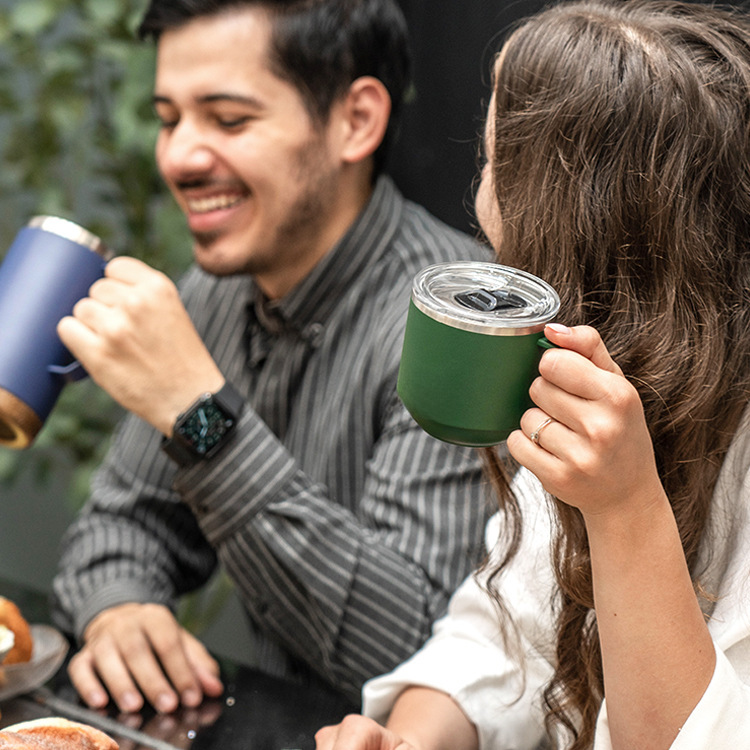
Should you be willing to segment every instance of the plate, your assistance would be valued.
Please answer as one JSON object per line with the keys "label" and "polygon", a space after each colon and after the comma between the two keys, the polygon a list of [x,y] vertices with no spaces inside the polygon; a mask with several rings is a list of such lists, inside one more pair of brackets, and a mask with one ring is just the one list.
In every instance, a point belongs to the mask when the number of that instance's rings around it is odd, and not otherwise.
{"label": "plate", "polygon": [[65,637],[53,627],[46,625],[30,625],[34,645],[33,646],[32,658],[29,662],[10,665],[4,667],[0,666],[0,700],[5,700],[35,689],[43,684],[54,675],[62,663],[67,653],[69,645]]}

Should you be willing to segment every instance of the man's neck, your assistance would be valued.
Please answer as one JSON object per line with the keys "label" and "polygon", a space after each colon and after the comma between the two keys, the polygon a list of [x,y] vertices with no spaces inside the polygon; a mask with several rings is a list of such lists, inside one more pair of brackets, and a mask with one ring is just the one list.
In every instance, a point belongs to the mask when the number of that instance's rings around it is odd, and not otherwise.
{"label": "man's neck", "polygon": [[318,233],[313,247],[308,248],[300,255],[301,261],[296,263],[292,272],[286,269],[272,276],[255,275],[256,282],[267,298],[271,300],[280,299],[310,274],[318,264],[338,243],[352,226],[372,197],[374,186],[371,176],[371,170],[358,170],[349,179],[343,180],[338,193],[337,206],[331,211],[330,218],[323,230]]}

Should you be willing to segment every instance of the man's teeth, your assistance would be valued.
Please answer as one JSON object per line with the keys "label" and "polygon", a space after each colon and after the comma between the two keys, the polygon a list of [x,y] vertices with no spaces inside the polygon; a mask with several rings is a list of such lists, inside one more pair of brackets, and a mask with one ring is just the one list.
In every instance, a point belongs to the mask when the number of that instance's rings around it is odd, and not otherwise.
{"label": "man's teeth", "polygon": [[216,196],[208,198],[189,200],[188,205],[190,211],[196,213],[208,212],[228,208],[237,204],[242,200],[241,196],[234,195],[232,196]]}

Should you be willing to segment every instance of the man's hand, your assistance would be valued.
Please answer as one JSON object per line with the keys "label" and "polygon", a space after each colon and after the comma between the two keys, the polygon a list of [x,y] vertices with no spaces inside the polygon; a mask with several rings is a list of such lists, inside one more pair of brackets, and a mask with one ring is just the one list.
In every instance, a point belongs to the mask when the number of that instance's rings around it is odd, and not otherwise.
{"label": "man's hand", "polygon": [[88,296],[76,304],[71,315],[60,320],[57,330],[63,343],[81,363],[93,380],[125,408],[145,420],[164,434],[170,435],[176,417],[205,392],[217,392],[225,380],[193,325],[174,285],[165,275],[133,257],[117,257],[107,264],[104,277],[93,284]]}
{"label": "man's hand", "polygon": [[159,712],[171,712],[181,705],[195,708],[205,697],[218,697],[223,691],[217,663],[199,641],[180,626],[170,611],[164,605],[129,603],[105,610],[90,622],[84,634],[84,646],[71,660],[68,670],[72,682],[84,701],[93,708],[101,708],[108,703],[107,690],[122,712],[132,712],[142,709],[144,696]]}

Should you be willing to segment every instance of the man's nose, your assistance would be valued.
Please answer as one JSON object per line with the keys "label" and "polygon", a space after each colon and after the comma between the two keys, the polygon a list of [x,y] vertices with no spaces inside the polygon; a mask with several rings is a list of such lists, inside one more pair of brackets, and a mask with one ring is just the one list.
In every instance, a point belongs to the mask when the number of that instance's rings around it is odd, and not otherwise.
{"label": "man's nose", "polygon": [[157,142],[157,161],[162,174],[172,179],[180,179],[190,175],[203,174],[210,170],[216,160],[208,138],[200,129],[188,121],[181,121],[170,129],[162,131]]}

